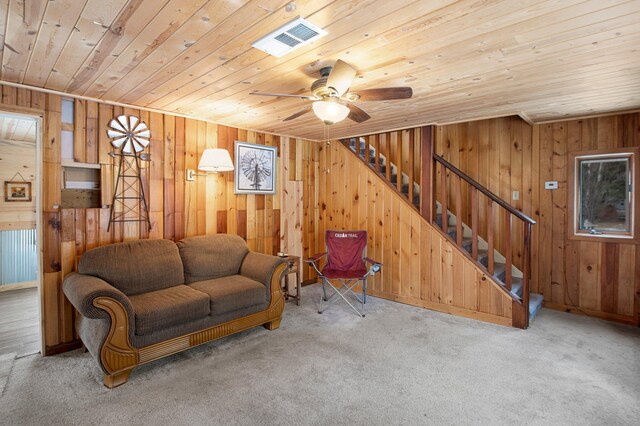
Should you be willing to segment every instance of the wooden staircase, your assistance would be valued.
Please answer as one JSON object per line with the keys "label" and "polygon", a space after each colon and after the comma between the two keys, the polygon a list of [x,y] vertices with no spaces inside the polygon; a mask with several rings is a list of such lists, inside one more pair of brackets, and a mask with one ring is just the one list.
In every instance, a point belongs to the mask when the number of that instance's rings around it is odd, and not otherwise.
{"label": "wooden staircase", "polygon": [[[536,222],[516,209],[442,158],[433,153],[432,135],[430,126],[422,129],[419,155],[415,155],[414,147],[408,144],[409,152],[403,154],[401,144],[382,143],[380,139],[365,137],[340,140],[347,147],[381,177],[428,221],[468,257],[475,261],[477,266],[494,279],[513,300],[514,325],[525,329],[542,307],[543,295],[529,292],[530,284],[530,244],[531,228]],[[486,229],[484,237],[480,235],[480,211],[486,220],[482,229]],[[463,192],[467,198],[469,208],[465,212],[462,204]],[[515,231],[521,231],[521,239],[513,238]],[[513,252],[517,253],[518,265],[514,265]],[[501,244],[496,244],[495,235],[502,237]],[[520,241],[519,247],[514,247],[514,241]],[[443,212],[447,213],[443,222]],[[502,225],[498,230],[496,224]]]}

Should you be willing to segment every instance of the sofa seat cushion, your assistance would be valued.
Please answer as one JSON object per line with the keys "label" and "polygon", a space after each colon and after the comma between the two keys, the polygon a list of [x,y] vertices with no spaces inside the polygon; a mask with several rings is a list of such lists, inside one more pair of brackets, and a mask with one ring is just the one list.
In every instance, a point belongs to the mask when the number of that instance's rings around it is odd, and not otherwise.
{"label": "sofa seat cushion", "polygon": [[210,312],[209,296],[186,285],[181,285],[137,295],[129,297],[135,313],[135,335],[144,335],[165,328],[199,319],[208,316]]}
{"label": "sofa seat cushion", "polygon": [[210,299],[210,305],[211,315],[217,315],[237,311],[256,306],[266,307],[266,290],[264,285],[258,282],[240,275],[233,275],[225,277],[196,282],[188,285],[194,289],[207,294]]}

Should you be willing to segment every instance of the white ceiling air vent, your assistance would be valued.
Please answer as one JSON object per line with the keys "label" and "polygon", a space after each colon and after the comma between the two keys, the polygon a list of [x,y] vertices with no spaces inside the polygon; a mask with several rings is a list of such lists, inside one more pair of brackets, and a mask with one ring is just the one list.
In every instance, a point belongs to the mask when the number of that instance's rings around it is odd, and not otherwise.
{"label": "white ceiling air vent", "polygon": [[269,54],[277,57],[281,57],[290,52],[309,43],[314,40],[327,34],[327,32],[302,18],[299,17],[294,20],[281,27],[277,30],[254,42],[252,46]]}

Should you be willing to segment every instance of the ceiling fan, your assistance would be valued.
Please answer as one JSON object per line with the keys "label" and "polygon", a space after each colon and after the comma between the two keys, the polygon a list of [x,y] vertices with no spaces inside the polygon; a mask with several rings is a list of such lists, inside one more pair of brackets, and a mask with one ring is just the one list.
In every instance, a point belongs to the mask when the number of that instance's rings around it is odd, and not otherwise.
{"label": "ceiling fan", "polygon": [[326,124],[330,125],[348,118],[360,124],[372,117],[352,102],[360,101],[380,101],[412,98],[412,87],[396,87],[367,89],[350,92],[350,87],[356,75],[356,71],[350,64],[338,59],[333,67],[324,67],[320,69],[321,77],[312,83],[311,88],[312,96],[307,96],[287,94],[252,92],[252,95],[283,97],[293,97],[313,101],[313,104],[282,120],[289,121],[299,117],[313,110],[316,115]]}

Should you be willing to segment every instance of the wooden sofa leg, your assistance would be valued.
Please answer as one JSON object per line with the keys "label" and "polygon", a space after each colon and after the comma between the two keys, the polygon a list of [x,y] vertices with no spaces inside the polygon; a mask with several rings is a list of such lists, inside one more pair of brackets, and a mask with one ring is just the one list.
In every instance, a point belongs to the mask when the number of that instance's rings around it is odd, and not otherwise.
{"label": "wooden sofa leg", "polygon": [[112,389],[121,385],[127,382],[131,373],[132,369],[126,370],[121,372],[109,375],[104,374],[104,384],[107,388]]}
{"label": "wooden sofa leg", "polygon": [[263,324],[263,327],[269,330],[274,330],[279,328],[281,321],[281,317],[270,322]]}

